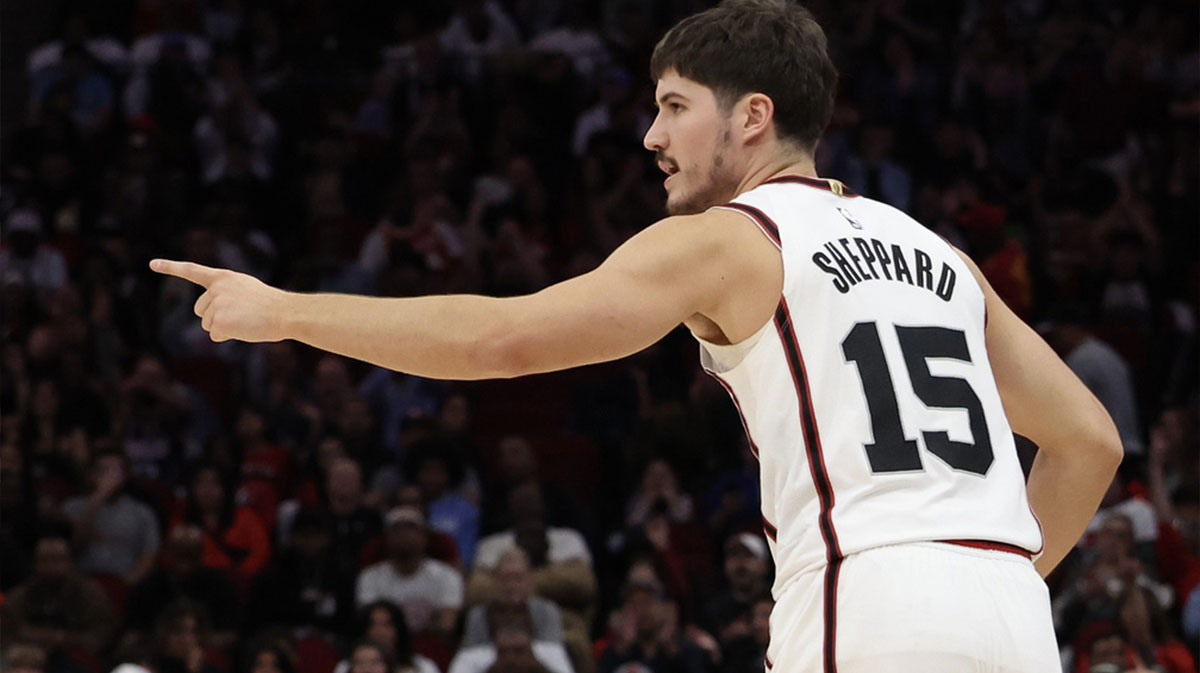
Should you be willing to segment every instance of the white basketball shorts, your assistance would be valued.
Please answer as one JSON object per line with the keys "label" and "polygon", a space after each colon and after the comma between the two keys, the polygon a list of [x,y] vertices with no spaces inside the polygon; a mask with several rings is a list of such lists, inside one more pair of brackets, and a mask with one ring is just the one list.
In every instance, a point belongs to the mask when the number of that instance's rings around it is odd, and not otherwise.
{"label": "white basketball shorts", "polygon": [[[798,577],[783,589],[771,618],[771,640],[766,666],[769,673],[1062,673],[1053,625],[1048,589],[1029,559],[1008,551],[973,548],[937,542],[879,547],[845,557],[831,573],[827,567]],[[835,599],[826,601],[828,587]]]}

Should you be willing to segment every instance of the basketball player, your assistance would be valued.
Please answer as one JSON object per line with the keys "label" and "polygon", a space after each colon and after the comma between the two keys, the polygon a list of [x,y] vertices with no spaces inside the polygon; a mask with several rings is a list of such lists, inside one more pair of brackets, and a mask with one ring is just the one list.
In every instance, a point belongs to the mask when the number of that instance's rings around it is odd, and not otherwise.
{"label": "basketball player", "polygon": [[[1007,308],[970,260],[899,210],[853,194],[838,181],[816,178],[812,152],[831,113],[836,76],[823,32],[808,11],[783,0],[733,0],[678,23],[660,42],[651,60],[659,112],[644,141],[664,172],[669,216],[632,237],[595,270],[530,295],[511,298],[468,296],[381,298],[283,292],[244,274],[158,259],[151,268],[207,287],[194,308],[213,339],[261,342],[289,339],[418,376],[451,379],[512,377],[612,360],[643,350],[683,322],[700,342],[701,362],[733,395],[761,464],[763,521],[778,569],[767,667],[789,672],[988,671],[1051,673],[1060,670],[1046,587],[1041,579],[1068,553],[1095,511],[1123,453],[1107,413],[1040,338]],[[1026,485],[1015,453],[1013,431],[1030,438],[1041,447]]]}

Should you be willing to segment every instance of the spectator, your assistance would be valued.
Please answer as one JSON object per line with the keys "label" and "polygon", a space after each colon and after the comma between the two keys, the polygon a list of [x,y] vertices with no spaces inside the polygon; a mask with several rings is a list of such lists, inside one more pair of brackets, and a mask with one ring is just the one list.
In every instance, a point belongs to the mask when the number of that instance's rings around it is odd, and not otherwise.
{"label": "spectator", "polygon": [[597,666],[597,673],[611,673],[635,663],[655,671],[670,670],[691,673],[704,673],[713,669],[708,656],[699,648],[683,636],[678,626],[678,608],[666,595],[661,585],[651,582],[636,581],[626,585],[622,592],[622,605],[613,620],[611,640],[600,656]]}
{"label": "spectator", "polygon": [[68,280],[67,267],[62,253],[44,240],[41,216],[31,208],[12,211],[7,220],[8,243],[0,251],[0,284],[18,284],[29,287],[42,295],[66,286]]}
{"label": "spectator", "polygon": [[406,473],[419,486],[432,529],[454,537],[463,564],[470,567],[479,537],[479,509],[455,493],[465,477],[465,470],[459,457],[452,454],[452,450],[442,442],[427,442],[411,449],[408,459]]}
{"label": "spectator", "polygon": [[[22,642],[42,649],[49,656],[45,669],[50,672],[72,670],[73,648],[80,648],[92,658],[101,655],[114,633],[115,620],[112,607],[104,591],[91,580],[79,574],[72,564],[67,540],[59,535],[39,538],[35,548],[33,576],[9,592],[3,605],[3,614],[7,643]],[[85,666],[91,662],[74,660],[74,667]]]}
{"label": "spectator", "polygon": [[495,597],[489,603],[473,606],[467,614],[462,645],[468,647],[492,642],[495,630],[501,625],[527,619],[531,626],[531,637],[536,641],[551,643],[561,643],[564,638],[561,615],[555,603],[533,595],[533,579],[528,559],[523,551],[519,548],[503,553],[492,571],[497,589]]}
{"label": "spectator", "polygon": [[88,573],[103,573],[115,575],[131,586],[142,580],[153,566],[160,544],[159,523],[153,511],[126,493],[128,462],[122,454],[112,451],[104,451],[94,454],[91,467],[91,491],[89,495],[73,498],[64,504],[63,511],[74,526],[72,543],[79,557],[79,568]]}
{"label": "spectator", "polygon": [[693,514],[693,505],[691,497],[680,488],[676,474],[672,468],[665,460],[657,459],[650,462],[643,472],[640,487],[629,499],[626,516],[626,525],[637,526],[645,522],[651,511],[660,503],[664,505],[671,521],[678,522],[691,521]]}
{"label": "spectator", "polygon": [[485,486],[484,503],[481,508],[483,519],[482,531],[485,535],[503,530],[511,525],[510,495],[513,489],[529,481],[536,483],[542,499],[545,504],[544,513],[550,526],[584,531],[588,530],[588,520],[577,498],[560,484],[540,477],[537,457],[528,439],[514,434],[501,439],[496,448],[496,463],[493,480]]}
{"label": "spectator", "polygon": [[218,646],[227,647],[235,643],[241,622],[240,602],[235,587],[222,570],[215,569],[203,563],[205,540],[203,532],[193,525],[185,524],[175,527],[169,534],[161,565],[130,590],[126,607],[128,629],[148,635],[167,607],[186,600],[202,609],[211,621],[213,642]]}
{"label": "spectator", "polygon": [[258,578],[251,592],[248,615],[249,623],[261,628],[272,626],[287,626],[295,628],[314,628],[334,634],[345,634],[352,623],[355,612],[354,595],[355,574],[342,572],[336,562],[328,516],[320,511],[310,508],[299,511],[293,523],[290,541],[275,554],[267,568]]}
{"label": "spectator", "polygon": [[905,211],[909,209],[912,185],[911,177],[905,168],[891,158],[893,132],[891,127],[882,123],[872,123],[864,126],[861,130],[858,153],[848,158],[844,176],[847,184],[863,195],[883,202]]}
{"label": "spectator", "polygon": [[717,639],[723,649],[728,649],[735,641],[754,636],[754,609],[761,599],[770,595],[770,569],[769,551],[765,540],[759,535],[748,533],[738,533],[727,538],[724,547],[724,572],[725,586],[703,603],[700,625]]}
{"label": "spectator", "polygon": [[[437,665],[429,659],[413,652],[413,646],[404,614],[397,606],[387,601],[378,601],[368,605],[359,612],[357,637],[383,647],[395,664],[392,670],[398,673],[440,673]],[[333,673],[348,673],[351,667],[350,659],[339,662]]]}
{"label": "spectator", "polygon": [[188,524],[198,527],[204,534],[204,565],[217,569],[231,571],[241,585],[245,586],[266,566],[271,554],[270,539],[261,522],[250,508],[236,505],[230,481],[216,465],[202,463],[194,470],[181,515],[175,525]]}
{"label": "spectator", "polygon": [[447,673],[574,673],[561,645],[537,641],[532,638],[527,624],[520,621],[515,621],[498,627],[492,643],[467,647],[458,651]]}
{"label": "spectator", "polygon": [[234,428],[241,455],[241,481],[236,497],[240,502],[244,499],[268,532],[274,529],[278,506],[291,489],[292,469],[292,457],[285,448],[268,440],[263,412],[247,405],[241,410]]}
{"label": "spectator", "polygon": [[732,636],[721,644],[722,660],[721,670],[725,673],[757,673],[762,670],[770,639],[770,617],[774,604],[769,594],[760,596],[753,604],[745,618],[749,623],[746,631]]}
{"label": "spectator", "polygon": [[155,624],[154,637],[154,647],[155,653],[151,668],[156,673],[221,673],[220,669],[207,662],[208,635],[206,617],[202,608],[186,599],[182,599],[170,605],[159,617]]}
{"label": "spectator", "polygon": [[90,139],[103,134],[107,130],[114,112],[115,94],[112,84],[92,63],[88,50],[82,44],[72,43],[62,47],[60,60],[57,65],[49,68],[38,77],[33,91],[29,114],[32,119],[38,119],[45,108],[57,107],[68,114],[84,138]]}
{"label": "spectator", "polygon": [[1062,310],[1044,333],[1048,342],[1100,401],[1112,417],[1120,433],[1127,455],[1142,455],[1145,451],[1142,438],[1132,374],[1126,360],[1110,346],[1093,335],[1086,326],[1086,321],[1075,307]]}
{"label": "spectator", "polygon": [[[318,449],[318,461],[326,460],[324,510],[329,518],[332,536],[332,547],[337,573],[357,574],[362,565],[362,551],[369,541],[378,538],[382,531],[382,525],[378,511],[367,507],[364,501],[362,469],[358,462],[339,453],[345,453],[340,443],[336,441],[322,442]],[[280,525],[280,539],[285,542],[290,538],[293,519],[300,503],[292,501],[281,506]],[[319,457],[328,445],[331,457],[325,460]]]}
{"label": "spectator", "polygon": [[429,632],[448,637],[455,627],[463,602],[463,581],[457,571],[444,563],[426,557],[427,534],[425,517],[417,508],[402,506],[393,509],[387,513],[385,539],[389,559],[368,567],[359,574],[356,590],[356,600],[360,607],[382,599],[390,601],[403,608],[408,626],[413,633]]}
{"label": "spectator", "polygon": [[249,665],[245,668],[250,673],[296,673],[297,668],[294,654],[277,644],[263,644],[256,648],[247,659]]}
{"label": "spectator", "polygon": [[391,673],[397,670],[394,658],[384,646],[371,640],[362,640],[355,645],[351,652],[348,669],[349,673]]}

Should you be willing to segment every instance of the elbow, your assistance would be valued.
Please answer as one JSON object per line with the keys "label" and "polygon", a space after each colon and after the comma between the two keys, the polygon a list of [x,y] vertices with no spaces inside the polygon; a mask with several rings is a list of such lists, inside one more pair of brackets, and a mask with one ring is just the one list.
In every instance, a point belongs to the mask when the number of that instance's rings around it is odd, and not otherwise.
{"label": "elbow", "polygon": [[535,372],[530,355],[531,348],[527,338],[516,330],[501,329],[483,336],[472,350],[475,360],[471,365],[472,371],[480,374],[475,378],[488,379],[509,379]]}
{"label": "elbow", "polygon": [[1124,447],[1119,433],[1110,418],[1107,421],[1093,439],[1092,444],[1093,448],[1092,452],[1097,462],[1104,464],[1114,475],[1124,458]]}

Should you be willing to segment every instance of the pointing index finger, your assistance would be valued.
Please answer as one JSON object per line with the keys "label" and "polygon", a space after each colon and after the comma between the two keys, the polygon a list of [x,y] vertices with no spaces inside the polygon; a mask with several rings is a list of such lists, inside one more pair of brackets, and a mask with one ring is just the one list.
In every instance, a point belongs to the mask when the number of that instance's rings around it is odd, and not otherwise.
{"label": "pointing index finger", "polygon": [[184,262],[161,259],[155,259],[150,262],[150,267],[153,271],[167,275],[178,277],[202,286],[206,288],[215,280],[218,270],[210,267],[190,262]]}

